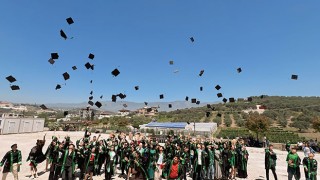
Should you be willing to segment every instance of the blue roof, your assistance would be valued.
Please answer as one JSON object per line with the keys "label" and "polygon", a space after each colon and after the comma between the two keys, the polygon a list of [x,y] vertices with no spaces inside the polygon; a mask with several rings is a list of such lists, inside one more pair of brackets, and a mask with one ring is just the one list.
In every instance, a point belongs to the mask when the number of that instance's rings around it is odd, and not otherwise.
{"label": "blue roof", "polygon": [[167,122],[161,123],[155,122],[151,122],[149,123],[144,127],[152,127],[167,128],[177,128],[184,129],[186,127],[187,123],[185,122]]}

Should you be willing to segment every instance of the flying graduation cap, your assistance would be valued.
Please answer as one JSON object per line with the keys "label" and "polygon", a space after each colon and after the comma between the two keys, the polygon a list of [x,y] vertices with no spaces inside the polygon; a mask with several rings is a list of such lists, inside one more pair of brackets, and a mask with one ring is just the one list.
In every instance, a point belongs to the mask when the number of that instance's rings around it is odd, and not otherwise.
{"label": "flying graduation cap", "polygon": [[235,100],[232,96],[232,98],[229,98],[229,102],[232,102],[230,103],[235,102]]}
{"label": "flying graduation cap", "polygon": [[200,103],[200,101],[197,101],[196,104],[199,105]]}
{"label": "flying graduation cap", "polygon": [[94,94],[93,93],[93,91],[90,91],[90,95]]}
{"label": "flying graduation cap", "polygon": [[112,98],[112,102],[116,102],[117,98],[117,96],[116,95],[112,95],[111,100]]}
{"label": "flying graduation cap", "polygon": [[149,105],[148,104],[148,102],[144,102],[145,106]]}
{"label": "flying graduation cap", "polygon": [[89,102],[88,100],[88,104],[92,106],[95,104],[90,100]]}
{"label": "flying graduation cap", "polygon": [[185,101],[188,101],[189,99],[189,97],[187,95],[185,98]]}
{"label": "flying graduation cap", "polygon": [[75,66],[72,67],[73,70],[77,70],[77,67]]}
{"label": "flying graduation cap", "polygon": [[120,93],[116,96],[120,97],[120,99],[125,99],[126,97],[126,95],[122,93]]}
{"label": "flying graduation cap", "polygon": [[99,108],[101,108],[102,104],[102,103],[98,101],[94,104]]}
{"label": "flying graduation cap", "polygon": [[59,57],[58,53],[51,53],[51,58],[54,59],[58,59]]}
{"label": "flying graduation cap", "polygon": [[93,98],[93,96],[90,96],[89,98],[90,102]]}
{"label": "flying graduation cap", "polygon": [[199,74],[199,76],[202,76],[204,74],[204,70],[201,70]]}
{"label": "flying graduation cap", "polygon": [[220,85],[216,85],[215,88],[216,90],[220,90],[221,88],[221,86]]}
{"label": "flying graduation cap", "polygon": [[57,90],[61,89],[61,85],[59,84],[57,84],[55,90]]}
{"label": "flying graduation cap", "polygon": [[70,79],[70,75],[66,72],[64,73],[63,74],[64,80],[66,80]]}
{"label": "flying graduation cap", "polygon": [[190,37],[191,42],[193,43],[195,41],[194,38],[195,37]]}
{"label": "flying graduation cap", "polygon": [[191,99],[191,103],[196,103],[197,102],[196,98],[192,98],[194,99]]}
{"label": "flying graduation cap", "polygon": [[240,73],[242,72],[242,68],[238,67],[240,68],[237,68],[237,72]]}
{"label": "flying graduation cap", "polygon": [[158,98],[163,99],[164,97],[164,95],[162,94],[158,96],[160,97]]}
{"label": "flying graduation cap", "polygon": [[74,23],[73,19],[70,17],[66,19],[67,23],[70,25]]}
{"label": "flying graduation cap", "polygon": [[292,80],[298,80],[298,75],[294,75],[294,73],[291,77]]}
{"label": "flying graduation cap", "polygon": [[174,61],[170,60],[172,61],[169,61],[169,64],[172,65],[174,64]]}
{"label": "flying graduation cap", "polygon": [[44,110],[49,109],[43,104],[39,106],[41,107],[40,108]]}
{"label": "flying graduation cap", "polygon": [[93,60],[95,56],[94,54],[90,53],[88,57],[88,58]]}
{"label": "flying graduation cap", "polygon": [[60,32],[60,36],[66,40],[67,38],[67,36],[63,30],[61,28]]}
{"label": "flying graduation cap", "polygon": [[15,91],[16,90],[20,90],[20,87],[17,85],[14,85],[10,86],[11,90]]}
{"label": "flying graduation cap", "polygon": [[86,69],[92,69],[93,70],[94,69],[94,65],[93,65],[88,62],[85,64]]}
{"label": "flying graduation cap", "polygon": [[103,95],[101,95],[100,98],[101,100],[103,97]]}
{"label": "flying graduation cap", "polygon": [[252,97],[248,97],[247,99],[250,103],[253,99]]}
{"label": "flying graduation cap", "polygon": [[203,91],[203,87],[200,87],[200,91]]}
{"label": "flying graduation cap", "polygon": [[223,98],[222,102],[223,101],[225,103],[229,100],[225,99],[227,98]]}
{"label": "flying graduation cap", "polygon": [[223,97],[222,93],[217,93],[217,97],[219,98]]}
{"label": "flying graduation cap", "polygon": [[52,65],[55,63],[55,60],[51,58],[47,61]]}
{"label": "flying graduation cap", "polygon": [[168,104],[168,107],[171,108],[172,108],[172,104]]}
{"label": "flying graduation cap", "polygon": [[135,88],[134,86],[135,90],[139,90],[139,86],[135,86]]}
{"label": "flying graduation cap", "polygon": [[111,72],[112,75],[116,77],[117,76],[121,73],[120,72],[117,68],[115,69]]}
{"label": "flying graduation cap", "polygon": [[15,82],[17,80],[11,75],[5,78],[11,83]]}

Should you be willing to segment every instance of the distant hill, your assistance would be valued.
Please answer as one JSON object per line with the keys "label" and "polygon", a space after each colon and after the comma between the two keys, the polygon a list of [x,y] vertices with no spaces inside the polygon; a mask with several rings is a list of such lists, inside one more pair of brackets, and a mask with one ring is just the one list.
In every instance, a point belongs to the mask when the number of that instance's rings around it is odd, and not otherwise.
{"label": "distant hill", "polygon": [[[159,111],[166,111],[168,112],[173,111],[179,109],[183,109],[195,107],[200,107],[204,106],[209,103],[205,102],[198,105],[187,101],[175,101],[173,102],[151,102],[146,106],[153,107],[159,107]],[[121,109],[136,110],[140,108],[145,107],[144,103],[131,102],[127,101],[117,102],[103,101],[105,102],[101,102],[103,106],[99,109],[113,112],[116,112]],[[47,107],[50,108],[57,110],[65,110],[83,108],[87,107],[89,105],[88,104],[84,102],[82,103],[60,103],[46,104]],[[168,104],[171,104],[173,108],[169,108]],[[128,105],[125,109],[124,104]],[[98,109],[95,105],[94,107],[96,109]],[[211,102],[210,104],[215,104]]]}

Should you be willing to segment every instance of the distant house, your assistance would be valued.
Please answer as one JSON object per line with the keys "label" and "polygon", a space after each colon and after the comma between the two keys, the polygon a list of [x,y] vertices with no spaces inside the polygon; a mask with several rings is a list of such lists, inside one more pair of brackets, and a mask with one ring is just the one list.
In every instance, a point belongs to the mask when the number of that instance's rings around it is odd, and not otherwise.
{"label": "distant house", "polygon": [[98,118],[99,120],[105,118],[110,118],[114,116],[115,114],[115,113],[107,111],[105,111],[101,112],[98,116]]}
{"label": "distant house", "polygon": [[124,116],[125,116],[129,115],[131,111],[129,110],[123,109],[118,111],[118,115],[123,117]]}
{"label": "distant house", "polygon": [[246,110],[243,110],[243,112],[247,113],[254,112],[258,112],[259,114],[263,114],[264,112],[267,108],[266,106],[262,105],[256,105],[256,109],[251,108]]}
{"label": "distant house", "polygon": [[5,109],[12,109],[14,106],[12,103],[8,102],[0,101],[0,108]]}
{"label": "distant house", "polygon": [[137,115],[150,116],[154,116],[158,114],[158,107],[150,107],[146,106],[146,107],[141,108],[136,111]]}

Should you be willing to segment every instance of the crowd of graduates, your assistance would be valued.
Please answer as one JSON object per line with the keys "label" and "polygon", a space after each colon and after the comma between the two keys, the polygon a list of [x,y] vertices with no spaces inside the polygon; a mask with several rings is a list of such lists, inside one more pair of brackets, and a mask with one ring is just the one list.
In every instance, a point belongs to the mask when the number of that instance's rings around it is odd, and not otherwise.
{"label": "crowd of graduates", "polygon": [[[163,179],[174,180],[182,180],[191,179],[195,180],[220,179],[248,178],[247,171],[247,166],[249,154],[246,148],[245,141],[242,139],[223,141],[216,141],[206,138],[194,138],[189,135],[185,136],[181,135],[168,135],[163,143],[159,143],[157,138],[152,136],[148,137],[144,136],[139,133],[134,134],[130,133],[118,132],[112,134],[106,139],[102,139],[100,135],[94,137],[86,130],[84,136],[80,139],[73,141],[68,136],[63,139],[53,136],[46,150],[42,151],[46,141],[44,136],[43,140],[37,140],[36,146],[32,148],[27,159],[31,172],[31,178],[35,178],[38,176],[37,165],[42,162],[46,163],[46,169],[49,173],[49,180],[71,180],[77,177],[81,180],[91,180],[96,176],[104,176],[104,180],[110,180],[116,176],[123,179],[159,180]],[[305,156],[302,161],[296,152],[296,147],[288,148],[287,163],[288,179],[300,179],[301,175],[299,166],[302,164],[304,168],[305,178],[309,180],[316,180],[317,172],[317,161],[313,158],[314,155],[306,145]],[[22,160],[21,152],[17,148],[17,144],[13,144],[10,151],[6,154],[0,163],[0,167],[4,166],[2,180],[6,179],[8,173],[12,172],[15,180],[18,180],[18,173]],[[276,180],[277,180],[276,167],[277,156],[273,149],[273,145],[271,144],[265,150],[265,159],[266,179],[269,179],[269,170],[271,170]],[[116,174],[118,168],[120,175]]]}

